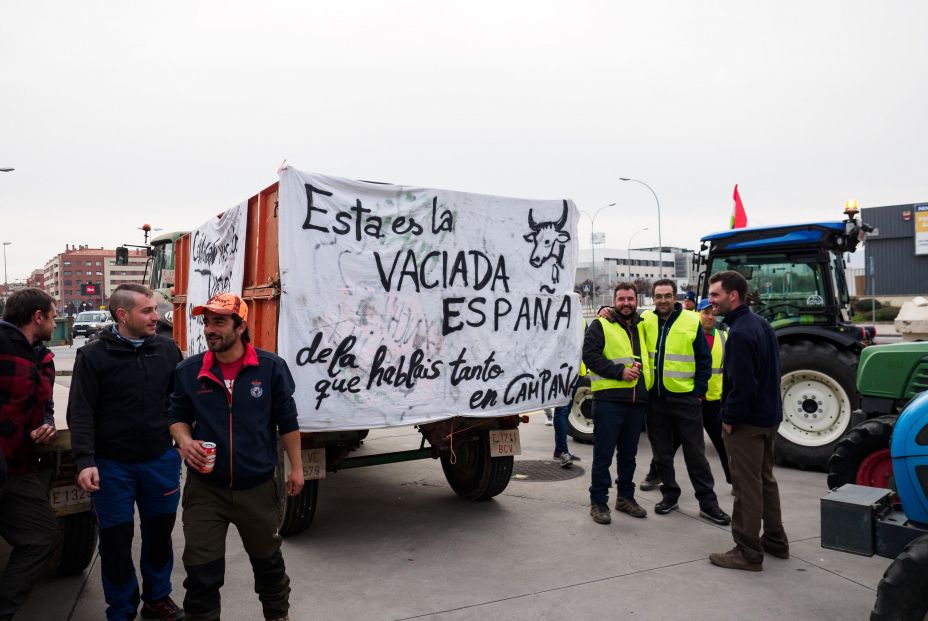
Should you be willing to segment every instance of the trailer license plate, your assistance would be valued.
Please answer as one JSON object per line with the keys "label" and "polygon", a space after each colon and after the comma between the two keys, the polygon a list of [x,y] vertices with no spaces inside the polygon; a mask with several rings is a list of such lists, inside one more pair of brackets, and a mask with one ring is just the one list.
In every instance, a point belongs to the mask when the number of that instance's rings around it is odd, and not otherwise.
{"label": "trailer license plate", "polygon": [[304,480],[311,480],[324,479],[326,476],[326,469],[325,448],[316,448],[314,449],[306,449],[301,451],[303,466]]}
{"label": "trailer license plate", "polygon": [[490,453],[491,457],[501,457],[519,455],[521,454],[520,438],[518,429],[508,429],[504,430],[490,430]]}
{"label": "trailer license plate", "polygon": [[75,485],[70,485],[51,488],[49,492],[49,500],[54,513],[59,516],[71,514],[89,510],[91,498],[90,493],[82,489]]}

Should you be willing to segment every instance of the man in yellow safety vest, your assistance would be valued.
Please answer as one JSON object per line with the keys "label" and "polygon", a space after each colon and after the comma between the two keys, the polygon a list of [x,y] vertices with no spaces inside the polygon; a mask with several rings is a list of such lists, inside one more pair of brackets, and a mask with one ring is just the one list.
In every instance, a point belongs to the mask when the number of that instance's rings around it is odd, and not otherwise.
{"label": "man in yellow safety vest", "polygon": [[669,279],[660,279],[653,284],[652,293],[656,309],[642,314],[648,350],[652,357],[655,380],[649,399],[647,426],[663,500],[655,505],[655,513],[666,514],[677,509],[681,490],[676,482],[673,462],[676,451],[675,439],[682,445],[686,467],[700,507],[699,515],[722,526],[731,523],[731,517],[720,508],[714,489],[714,480],[705,453],[701,407],[711,375],[711,354],[697,314],[686,310],[675,301],[677,293],[676,283]]}
{"label": "man in yellow safety vest", "polygon": [[653,379],[643,326],[637,312],[637,287],[631,283],[619,283],[614,290],[614,307],[606,310],[610,315],[609,320],[598,318],[591,322],[585,336],[583,350],[583,360],[590,371],[594,428],[594,449],[590,488],[591,518],[598,523],[607,524],[612,521],[607,496],[612,483],[610,472],[613,453],[617,456],[617,495],[616,510],[638,518],[646,518],[647,512],[634,499],[635,485],[633,481],[638,443]]}

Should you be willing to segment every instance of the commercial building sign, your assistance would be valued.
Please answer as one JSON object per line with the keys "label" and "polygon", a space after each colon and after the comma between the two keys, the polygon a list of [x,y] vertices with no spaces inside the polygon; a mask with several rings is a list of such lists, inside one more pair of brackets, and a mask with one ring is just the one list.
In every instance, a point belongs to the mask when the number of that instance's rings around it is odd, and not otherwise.
{"label": "commercial building sign", "polygon": [[915,221],[914,225],[915,229],[915,255],[928,255],[928,204],[917,204],[913,206],[915,214]]}

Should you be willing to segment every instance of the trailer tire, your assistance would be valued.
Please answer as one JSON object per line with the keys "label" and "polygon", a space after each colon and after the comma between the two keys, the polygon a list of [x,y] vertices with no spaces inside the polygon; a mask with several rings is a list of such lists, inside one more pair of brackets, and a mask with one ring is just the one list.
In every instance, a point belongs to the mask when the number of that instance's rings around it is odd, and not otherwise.
{"label": "trailer tire", "polygon": [[928,614],[928,599],[924,596],[928,588],[928,535],[917,538],[909,543],[902,552],[886,570],[878,586],[877,598],[870,617],[871,621],[896,621],[923,620]]}
{"label": "trailer tire", "polygon": [[780,344],[781,386],[783,401],[783,419],[776,438],[776,458],[779,463],[787,463],[803,468],[824,468],[841,438],[847,433],[852,413],[857,406],[856,378],[857,358],[853,353],[827,342],[795,341]]}
{"label": "trailer tire", "polygon": [[454,464],[451,454],[442,454],[440,458],[444,474],[451,488],[460,496],[476,501],[487,500],[499,494],[507,487],[512,475],[514,459],[512,456],[502,457],[490,457],[488,430],[482,430],[454,447]]}
{"label": "trailer tire", "polygon": [[885,415],[868,420],[859,424],[840,440],[828,461],[827,475],[827,484],[829,489],[834,489],[846,484],[862,484],[859,478],[862,463],[876,453],[889,449],[891,436],[897,417],[893,415]]}
{"label": "trailer tire", "polygon": [[57,518],[62,536],[61,543],[49,562],[48,568],[51,575],[62,577],[74,575],[82,572],[90,563],[96,551],[98,538],[98,530],[94,513],[90,510],[63,516]]}
{"label": "trailer tire", "polygon": [[580,379],[580,385],[577,389],[567,419],[567,433],[577,442],[588,444],[592,444],[594,439],[592,411],[592,392],[590,386],[590,381],[586,376]]}
{"label": "trailer tire", "polygon": [[288,467],[284,451],[278,450],[278,464],[275,470],[275,483],[277,492],[279,508],[278,531],[283,538],[301,533],[310,526],[314,518],[317,506],[318,494],[318,480],[306,480],[300,493],[295,496],[288,496],[286,486],[286,478]]}

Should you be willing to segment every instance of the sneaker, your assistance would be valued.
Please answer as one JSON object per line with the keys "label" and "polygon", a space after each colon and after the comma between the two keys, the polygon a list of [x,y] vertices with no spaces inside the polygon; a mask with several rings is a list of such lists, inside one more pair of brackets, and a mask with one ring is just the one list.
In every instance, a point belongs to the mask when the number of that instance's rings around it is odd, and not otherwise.
{"label": "sneaker", "polygon": [[141,617],[148,619],[158,619],[161,621],[178,621],[185,618],[185,613],[169,596],[152,602],[144,602],[141,611]]}
{"label": "sneaker", "polygon": [[582,459],[574,454],[573,454],[568,451],[565,451],[562,453],[555,452],[553,456],[554,459],[561,459],[565,454],[570,461],[582,461]]}
{"label": "sneaker", "polygon": [[710,554],[709,559],[712,564],[724,568],[758,572],[762,570],[762,560],[754,563],[745,557],[741,549],[737,547],[723,553],[714,553]]}
{"label": "sneaker", "polygon": [[660,479],[656,478],[651,478],[649,475],[639,486],[640,491],[651,491],[657,489],[661,483]]}
{"label": "sneaker", "polygon": [[699,515],[719,525],[729,525],[731,522],[731,517],[718,506],[704,508],[700,508]]}
{"label": "sneaker", "polygon": [[633,499],[620,498],[617,499],[615,507],[616,511],[627,513],[631,516],[637,518],[645,518],[647,515],[647,511],[642,507]]}
{"label": "sneaker", "polygon": [[593,502],[590,506],[590,513],[593,520],[600,524],[611,524],[611,514],[607,505]]}
{"label": "sneaker", "polygon": [[678,509],[678,502],[674,500],[663,499],[655,505],[655,512],[662,515],[667,514]]}
{"label": "sneaker", "polygon": [[562,468],[569,468],[573,466],[573,462],[570,458],[570,453],[565,451],[559,457],[559,463]]}

